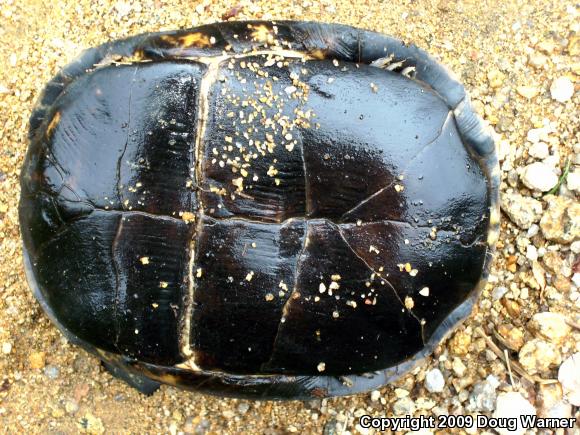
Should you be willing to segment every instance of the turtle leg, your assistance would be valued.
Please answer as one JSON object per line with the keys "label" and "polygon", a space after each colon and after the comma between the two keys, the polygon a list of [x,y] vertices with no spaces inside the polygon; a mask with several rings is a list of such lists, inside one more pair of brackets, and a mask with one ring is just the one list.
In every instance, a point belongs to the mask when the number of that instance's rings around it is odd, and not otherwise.
{"label": "turtle leg", "polygon": [[145,376],[131,372],[124,367],[114,363],[103,360],[102,364],[113,376],[122,380],[145,395],[151,395],[158,389],[161,384],[148,378]]}

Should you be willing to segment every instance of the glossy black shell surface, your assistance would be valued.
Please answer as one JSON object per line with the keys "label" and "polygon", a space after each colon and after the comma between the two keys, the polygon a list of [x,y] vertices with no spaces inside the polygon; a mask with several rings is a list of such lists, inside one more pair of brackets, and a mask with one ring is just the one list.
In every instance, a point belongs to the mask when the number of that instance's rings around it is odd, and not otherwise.
{"label": "glossy black shell surface", "polygon": [[141,377],[216,394],[268,398],[302,398],[355,393],[380,386],[399,375],[424,356],[469,313],[485,278],[497,232],[497,163],[492,140],[473,111],[461,85],[423,51],[383,35],[339,25],[295,22],[228,22],[182,31],[142,35],[87,50],[78,61],[66,67],[48,84],[31,118],[30,146],[22,172],[20,215],[29,283],[46,312],[69,338],[133,378]]}

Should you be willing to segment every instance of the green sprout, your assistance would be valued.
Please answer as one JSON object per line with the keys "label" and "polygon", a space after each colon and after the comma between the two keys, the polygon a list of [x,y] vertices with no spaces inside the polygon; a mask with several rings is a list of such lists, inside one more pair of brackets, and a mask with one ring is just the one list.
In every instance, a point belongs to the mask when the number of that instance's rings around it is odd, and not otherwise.
{"label": "green sprout", "polygon": [[550,195],[556,193],[566,178],[568,176],[571,165],[571,159],[567,157],[564,170],[558,181],[558,183],[549,191],[544,195]]}

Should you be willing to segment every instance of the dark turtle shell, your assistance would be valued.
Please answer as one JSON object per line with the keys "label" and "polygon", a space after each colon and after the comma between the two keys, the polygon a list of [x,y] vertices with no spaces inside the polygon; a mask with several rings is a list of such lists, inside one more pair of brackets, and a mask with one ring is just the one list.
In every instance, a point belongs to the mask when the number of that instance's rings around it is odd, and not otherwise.
{"label": "dark turtle shell", "polygon": [[161,382],[215,394],[263,398],[303,398],[350,394],[375,388],[394,379],[428,354],[470,312],[487,274],[498,227],[498,170],[493,141],[474,112],[463,88],[441,65],[419,49],[383,35],[342,25],[281,21],[266,21],[220,23],[174,32],[146,34],[89,49],[48,83],[30,120],[30,146],[22,172],[20,213],[27,277],[45,311],[69,339],[100,357],[113,373],[143,391],[152,392]]}

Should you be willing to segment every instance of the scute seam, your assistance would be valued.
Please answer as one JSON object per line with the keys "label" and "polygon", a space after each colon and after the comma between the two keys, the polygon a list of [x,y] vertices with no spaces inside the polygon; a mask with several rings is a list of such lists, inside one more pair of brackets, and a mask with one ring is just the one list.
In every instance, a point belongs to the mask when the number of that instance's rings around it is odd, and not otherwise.
{"label": "scute seam", "polygon": [[136,66],[133,75],[130,85],[129,93],[128,106],[127,135],[123,150],[121,153],[117,162],[117,166],[116,170],[117,176],[117,192],[119,203],[123,209],[123,205],[121,189],[121,171],[122,161],[126,152],[130,138],[131,132],[131,119],[132,97],[135,80],[139,66]]}
{"label": "scute seam", "polygon": [[111,256],[115,278],[116,285],[115,285],[113,313],[115,332],[115,338],[114,345],[118,352],[124,353],[119,348],[118,343],[120,338],[121,332],[119,312],[120,298],[120,266],[116,256],[117,246],[123,226],[123,219],[120,215],[115,236],[111,245]]}
{"label": "scute seam", "polygon": [[297,293],[297,287],[302,261],[301,261],[307,246],[310,227],[308,221],[304,221],[305,225],[305,228],[302,245],[301,249],[296,259],[294,281],[292,291],[288,297],[281,310],[281,315],[277,326],[277,330],[274,338],[270,357],[266,362],[261,365],[261,370],[264,371],[264,367],[267,367],[272,361],[276,349],[279,336],[283,324],[287,316],[292,301]]}
{"label": "scute seam", "polygon": [[[439,139],[444,131],[447,124],[452,117],[453,113],[450,109],[436,136],[426,144],[422,147],[417,152],[408,162],[402,170],[400,175],[404,175],[409,167],[425,150]],[[395,180],[373,193],[346,212],[341,216],[340,221],[341,221],[348,215],[354,212],[363,205],[375,197],[379,195],[384,191],[392,186],[395,183],[396,177]]]}
{"label": "scute seam", "polygon": [[[191,348],[191,341],[193,324],[192,320],[194,304],[194,296],[196,288],[196,283],[193,271],[195,265],[196,247],[199,241],[203,227],[202,221],[203,217],[203,204],[201,195],[198,195],[198,210],[196,218],[197,223],[195,233],[190,242],[188,251],[189,255],[187,280],[188,284],[188,293],[185,299],[183,316],[180,322],[179,344],[182,355],[187,359],[186,363],[194,369],[199,369],[195,360],[195,353]],[[217,59],[216,61],[207,64],[207,69],[202,76],[200,80],[197,102],[197,106],[199,109],[197,113],[196,134],[192,152],[195,183],[198,189],[202,186],[203,182],[202,163],[203,152],[202,148],[203,140],[209,116],[209,94],[211,90],[211,86],[217,79],[221,60]]]}
{"label": "scute seam", "polygon": [[419,318],[411,309],[407,309],[403,301],[395,288],[386,277],[385,277],[378,271],[374,270],[374,268],[368,264],[368,262],[361,256],[358,253],[347,240],[340,226],[333,223],[330,224],[335,227],[339,233],[344,242],[347,246],[358,259],[362,261],[369,270],[378,276],[387,283],[392,290],[403,309],[407,311],[416,319],[419,324],[421,332],[421,339],[424,346],[426,342],[424,334],[424,327],[423,322]]}

